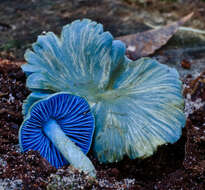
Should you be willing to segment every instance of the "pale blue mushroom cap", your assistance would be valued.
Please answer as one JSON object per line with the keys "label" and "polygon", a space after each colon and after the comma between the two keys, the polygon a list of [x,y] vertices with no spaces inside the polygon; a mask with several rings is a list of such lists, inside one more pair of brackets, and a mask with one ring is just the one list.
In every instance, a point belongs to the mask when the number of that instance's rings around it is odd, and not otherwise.
{"label": "pale blue mushroom cap", "polygon": [[50,31],[45,35],[39,36],[37,42],[32,45],[33,50],[28,50],[25,55],[27,63],[21,67],[28,76],[27,82],[27,86],[32,92],[28,98],[24,105],[24,114],[26,115],[30,106],[36,101],[53,93],[63,91],[86,98],[95,117],[95,123],[96,127],[94,136],[93,149],[100,162],[113,162],[122,160],[125,155],[129,156],[131,159],[142,158],[152,155],[159,145],[176,142],[180,138],[182,130],[185,124],[185,116],[183,112],[184,103],[182,93],[182,83],[176,70],[149,58],[144,58],[134,61],[127,58],[125,54],[126,47],[121,41],[113,40],[113,36],[108,32],[104,32],[102,25],[87,19],[77,20],[68,25],[64,26],[60,38]]}

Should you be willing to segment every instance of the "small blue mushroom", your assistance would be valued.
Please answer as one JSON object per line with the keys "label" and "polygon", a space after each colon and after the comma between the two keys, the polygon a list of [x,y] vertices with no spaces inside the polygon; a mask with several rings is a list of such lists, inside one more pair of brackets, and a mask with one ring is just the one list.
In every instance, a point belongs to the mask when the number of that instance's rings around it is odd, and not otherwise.
{"label": "small blue mushroom", "polygon": [[30,108],[29,112],[22,125],[19,132],[19,137],[21,150],[25,152],[31,149],[34,150],[39,151],[42,156],[47,159],[49,163],[57,168],[61,167],[69,163],[76,168],[85,172],[92,176],[95,176],[95,169],[91,162],[85,155],[89,150],[91,145],[94,129],[94,118],[91,112],[90,113],[90,108],[86,100],[83,98],[65,93],[57,93],[42,100],[38,101]]}

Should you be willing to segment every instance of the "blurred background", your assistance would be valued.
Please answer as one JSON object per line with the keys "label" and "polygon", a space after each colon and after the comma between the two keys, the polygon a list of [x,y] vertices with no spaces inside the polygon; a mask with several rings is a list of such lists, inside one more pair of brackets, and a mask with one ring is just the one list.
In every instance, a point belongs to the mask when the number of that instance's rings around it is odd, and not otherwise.
{"label": "blurred background", "polygon": [[[187,24],[187,26],[203,30],[205,30],[205,0],[54,0],[0,0],[0,56],[4,58],[23,60],[23,56],[25,49],[29,48],[32,43],[36,41],[38,35],[45,31],[52,31],[59,35],[63,25],[67,24],[76,19],[85,18],[89,18],[103,24],[105,29],[111,32],[115,37],[139,32],[147,30],[154,26],[161,26],[177,20],[193,11],[195,16]],[[176,46],[176,40],[178,45],[188,47],[193,46],[203,46],[204,42],[201,38],[194,36],[189,33],[189,37],[187,38],[183,35],[176,37],[170,41],[168,45]]]}
{"label": "blurred background", "polygon": [[[10,190],[15,189],[35,190],[46,189],[49,184],[51,189],[65,189],[65,184],[76,185],[79,190],[79,183],[83,189],[90,189],[94,187],[98,189],[131,189],[148,190],[146,189],[173,190],[205,190],[205,133],[204,129],[205,123],[205,0],[0,0],[0,189]],[[93,184],[82,175],[74,175],[72,170],[65,168],[59,172],[47,164],[38,153],[34,151],[21,155],[18,144],[18,130],[23,120],[21,112],[22,108],[22,103],[29,93],[25,85],[26,79],[24,74],[19,66],[24,62],[24,53],[36,40],[39,35],[45,32],[52,31],[59,36],[63,26],[77,19],[88,18],[103,24],[105,31],[110,31],[114,37],[119,37],[158,28],[177,21],[194,11],[193,17],[175,33],[167,43],[149,56],[158,60],[162,63],[178,69],[183,83],[183,92],[185,99],[185,113],[187,117],[187,124],[179,141],[172,145],[163,145],[153,156],[143,160],[131,160],[126,158],[121,162],[102,166],[90,153],[89,156],[98,171],[98,184]],[[152,33],[152,41],[148,38],[148,47],[154,47],[164,36],[160,33]],[[140,46],[141,42],[137,39],[136,43]]]}

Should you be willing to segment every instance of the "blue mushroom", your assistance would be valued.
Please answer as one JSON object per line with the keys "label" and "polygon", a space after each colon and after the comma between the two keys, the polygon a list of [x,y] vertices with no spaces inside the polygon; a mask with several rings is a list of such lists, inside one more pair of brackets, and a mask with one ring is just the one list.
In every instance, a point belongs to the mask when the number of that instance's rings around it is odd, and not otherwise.
{"label": "blue mushroom", "polygon": [[63,91],[72,94],[86,98],[90,106],[95,118],[95,130],[93,146],[93,150],[99,161],[104,163],[121,161],[125,155],[132,159],[139,158],[144,158],[152,155],[158,146],[169,143],[174,143],[179,139],[186,120],[183,110],[184,108],[184,102],[182,94],[182,82],[180,81],[178,72],[174,69],[162,64],[155,60],[148,58],[142,58],[136,61],[130,60],[125,54],[126,49],[125,44],[118,40],[114,40],[112,35],[108,32],[104,32],[102,25],[87,19],[77,20],[63,27],[62,33],[60,38],[51,32],[41,35],[33,45],[31,50],[27,50],[25,54],[26,63],[22,67],[27,76],[27,86],[32,92],[29,96],[24,104],[24,115],[29,114],[29,108],[35,101],[46,97],[50,94]]}
{"label": "blue mushroom", "polygon": [[66,93],[58,93],[50,96],[33,104],[19,131],[19,137],[21,150],[25,152],[31,149],[34,150],[39,151],[42,156],[47,159],[49,163],[57,168],[61,167],[69,163],[78,169],[82,170],[92,176],[95,176],[95,171],[94,167],[89,159],[85,155],[89,150],[91,145],[94,129],[94,118],[91,112],[88,104],[85,99],[78,96],[71,95]]}

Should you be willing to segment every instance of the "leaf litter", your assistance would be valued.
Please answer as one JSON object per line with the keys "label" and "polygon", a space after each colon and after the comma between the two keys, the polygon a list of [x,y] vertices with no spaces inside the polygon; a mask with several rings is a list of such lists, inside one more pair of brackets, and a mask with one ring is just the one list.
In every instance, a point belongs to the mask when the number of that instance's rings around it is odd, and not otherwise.
{"label": "leaf litter", "polygon": [[[187,125],[180,140],[176,143],[172,145],[165,145],[159,148],[155,155],[144,160],[137,159],[132,161],[126,158],[120,163],[106,165],[102,165],[93,157],[92,152],[88,154],[96,167],[98,172],[96,181],[90,180],[86,175],[68,167],[57,170],[51,166],[40,156],[38,152],[30,151],[24,154],[19,153],[18,145],[18,129],[22,121],[21,108],[23,101],[29,93],[25,86],[25,77],[19,66],[24,62],[12,62],[0,59],[0,79],[1,83],[0,98],[0,161],[0,188],[21,189],[68,189],[71,187],[74,189],[137,189],[143,190],[152,188],[157,189],[182,189],[204,189],[205,185],[204,179],[205,173],[204,160],[203,156],[205,149],[203,145],[205,137],[204,136],[205,132],[204,128],[205,124],[205,108],[204,104],[205,100],[204,83],[205,77],[203,73],[199,77],[195,78],[188,76],[184,82],[184,93],[186,105],[185,109],[187,116]],[[158,49],[167,43],[167,42],[176,32],[179,27],[192,17],[192,13],[177,22],[158,29],[151,30],[146,32],[120,37],[119,39],[125,42],[128,47],[128,54],[130,58],[134,59],[152,54]],[[136,41],[140,41],[139,45]]]}
{"label": "leaf litter", "polygon": [[156,29],[152,29],[147,31],[135,34],[132,34],[119,37],[117,39],[122,41],[126,44],[127,48],[127,54],[130,59],[135,60],[141,57],[144,57],[152,54],[157,50],[167,43],[170,38],[176,33],[180,26],[184,24],[189,20],[190,20],[194,13],[190,13],[190,14],[184,17],[178,21],[168,25]]}

